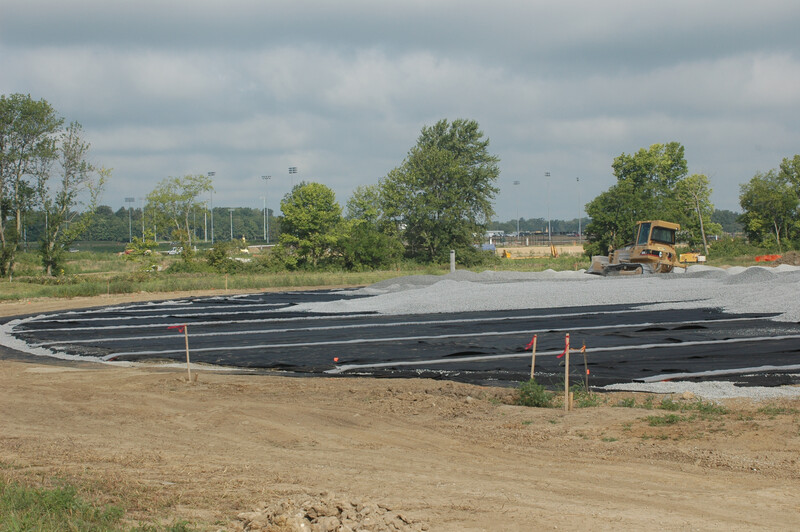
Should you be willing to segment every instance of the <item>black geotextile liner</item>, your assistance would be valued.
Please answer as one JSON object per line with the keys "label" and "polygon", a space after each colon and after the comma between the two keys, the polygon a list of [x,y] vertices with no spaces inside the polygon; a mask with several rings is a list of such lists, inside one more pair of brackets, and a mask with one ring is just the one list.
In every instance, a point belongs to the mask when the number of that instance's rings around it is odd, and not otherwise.
{"label": "black geotextile liner", "polygon": [[[358,297],[335,291],[304,291],[120,305],[112,307],[54,313],[18,324],[12,334],[31,345],[90,359],[186,362],[185,337],[179,325],[188,325],[191,362],[306,375],[356,375],[439,378],[477,383],[509,384],[529,379],[531,356],[525,345],[537,334],[536,370],[539,381],[563,381],[563,361],[555,356],[564,349],[566,332],[570,334],[572,349],[586,345],[586,354],[571,352],[572,381],[583,382],[588,368],[590,385],[630,382],[658,375],[681,374],[769,366],[800,365],[800,336],[799,324],[772,322],[769,314],[730,315],[713,308],[662,310],[648,310],[646,306],[623,305],[409,315],[380,315],[372,313],[332,314],[297,312],[296,304]],[[774,370],[771,379],[758,377],[763,371],[745,377],[741,374],[719,377],[740,382],[791,381],[791,372]]]}

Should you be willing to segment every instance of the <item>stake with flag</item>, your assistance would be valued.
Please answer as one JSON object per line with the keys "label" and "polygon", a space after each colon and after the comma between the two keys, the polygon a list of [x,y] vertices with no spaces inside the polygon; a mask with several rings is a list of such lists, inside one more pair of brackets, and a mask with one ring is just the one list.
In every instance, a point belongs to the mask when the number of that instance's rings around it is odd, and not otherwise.
{"label": "stake with flag", "polygon": [[180,325],[168,326],[168,329],[176,329],[180,334],[180,332],[184,333],[185,339],[186,356],[188,377],[190,384],[192,381],[190,365],[190,359],[188,337],[188,327],[186,324]]}
{"label": "stake with flag", "polygon": [[536,349],[537,339],[537,335],[534,335],[530,343],[526,345],[526,349],[532,349],[532,357],[531,368],[530,379],[532,380],[534,379],[535,363]]}

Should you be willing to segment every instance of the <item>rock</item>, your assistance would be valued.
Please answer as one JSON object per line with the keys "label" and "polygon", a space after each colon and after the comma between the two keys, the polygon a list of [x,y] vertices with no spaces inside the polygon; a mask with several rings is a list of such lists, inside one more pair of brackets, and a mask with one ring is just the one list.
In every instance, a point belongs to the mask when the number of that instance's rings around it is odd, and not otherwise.
{"label": "rock", "polygon": [[334,532],[338,530],[341,524],[338,518],[331,516],[327,516],[319,519],[312,523],[311,527],[312,531],[317,532]]}
{"label": "rock", "polygon": [[681,394],[681,399],[686,400],[693,400],[696,398],[695,394],[689,391],[686,391]]}

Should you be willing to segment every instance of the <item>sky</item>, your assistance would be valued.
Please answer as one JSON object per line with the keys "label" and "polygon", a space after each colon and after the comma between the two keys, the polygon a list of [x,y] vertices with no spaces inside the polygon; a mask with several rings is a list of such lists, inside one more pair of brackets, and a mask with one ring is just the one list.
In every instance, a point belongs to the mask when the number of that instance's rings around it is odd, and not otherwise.
{"label": "sky", "polygon": [[296,0],[284,2],[261,0],[2,0],[0,7],[0,94],[20,93],[48,101],[66,121],[80,121],[92,146],[91,162],[114,169],[101,202],[119,209],[127,197],[143,198],[165,177],[215,172],[213,206],[262,208],[265,202],[277,212],[281,198],[300,180],[329,185],[343,207],[357,185],[373,185],[403,161],[424,126],[459,118],[476,120],[490,142],[489,151],[501,158],[494,219],[534,218],[575,219],[583,205],[615,183],[611,165],[616,156],[674,140],[683,145],[690,172],[709,176],[716,208],[739,211],[739,185],[800,152],[800,1],[790,0],[559,1],[387,0]]}

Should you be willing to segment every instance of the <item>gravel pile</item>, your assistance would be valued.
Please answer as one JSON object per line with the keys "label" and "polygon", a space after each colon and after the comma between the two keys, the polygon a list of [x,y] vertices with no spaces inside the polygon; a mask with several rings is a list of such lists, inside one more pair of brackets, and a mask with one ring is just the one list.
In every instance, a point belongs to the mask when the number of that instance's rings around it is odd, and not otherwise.
{"label": "gravel pile", "polygon": [[317,498],[305,499],[299,502],[290,499],[273,505],[266,505],[251,512],[240,513],[238,517],[243,531],[293,532],[321,532],[390,531],[415,532],[428,530],[427,525],[413,522],[401,514],[393,511],[381,505],[337,498],[324,494]]}
{"label": "gravel pile", "polygon": [[413,276],[387,280],[354,292],[373,297],[298,305],[298,310],[334,313],[368,311],[386,314],[414,314],[537,308],[570,307],[598,305],[661,303],[656,308],[716,307],[732,313],[760,312],[777,313],[776,321],[800,322],[800,266],[781,265],[773,268],[758,267],[724,269],[698,265],[689,267],[687,272],[664,275],[609,277],[586,275],[583,270],[558,272],[550,270],[535,273],[513,272],[475,272],[460,271],[442,276]]}

